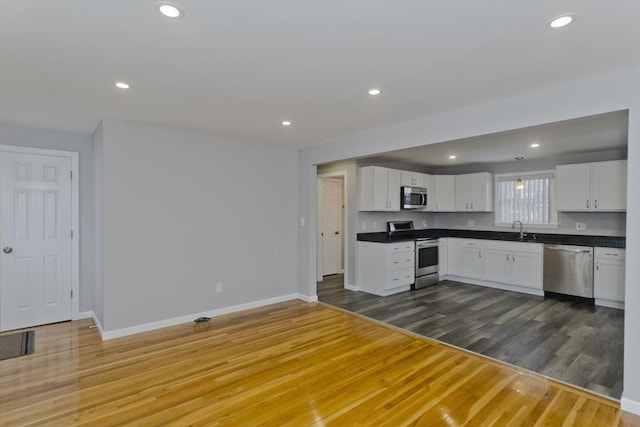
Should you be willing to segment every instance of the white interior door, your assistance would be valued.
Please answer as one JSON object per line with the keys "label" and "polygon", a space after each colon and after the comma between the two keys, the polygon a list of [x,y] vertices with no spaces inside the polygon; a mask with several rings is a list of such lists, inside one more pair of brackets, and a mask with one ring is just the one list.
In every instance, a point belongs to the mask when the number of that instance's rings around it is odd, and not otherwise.
{"label": "white interior door", "polygon": [[72,241],[71,236],[72,194],[71,181],[72,159],[67,157],[6,152],[0,152],[0,331],[10,330],[72,319]]}
{"label": "white interior door", "polygon": [[342,180],[338,179],[325,178],[321,180],[321,237],[321,267],[322,275],[338,274],[341,268],[342,252]]}

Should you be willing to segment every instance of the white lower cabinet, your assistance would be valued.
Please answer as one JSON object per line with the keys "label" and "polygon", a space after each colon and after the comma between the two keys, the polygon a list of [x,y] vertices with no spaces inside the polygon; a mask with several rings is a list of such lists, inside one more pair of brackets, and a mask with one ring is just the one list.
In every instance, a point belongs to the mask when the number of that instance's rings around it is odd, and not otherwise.
{"label": "white lower cabinet", "polygon": [[[447,275],[454,276],[462,276],[462,264],[461,260],[462,246],[462,238],[447,238]],[[443,277],[443,274],[439,275]]]}
{"label": "white lower cabinet", "polygon": [[596,304],[616,308],[623,308],[624,304],[625,278],[625,249],[603,248],[596,247],[594,250],[594,296],[596,300]]}
{"label": "white lower cabinet", "polygon": [[542,290],[543,256],[543,245],[534,243],[509,242],[495,241],[485,241],[485,274],[484,279],[488,281],[529,288]]}
{"label": "white lower cabinet", "polygon": [[411,241],[391,243],[357,242],[357,260],[356,285],[360,290],[377,295],[384,296],[408,290],[415,281],[415,243]]}
{"label": "white lower cabinet", "polygon": [[462,239],[462,273],[464,277],[475,279],[483,279],[484,277],[485,263],[483,257],[483,253],[484,241],[475,239]]}
{"label": "white lower cabinet", "polygon": [[446,276],[448,273],[448,238],[438,238],[438,270],[439,276]]}

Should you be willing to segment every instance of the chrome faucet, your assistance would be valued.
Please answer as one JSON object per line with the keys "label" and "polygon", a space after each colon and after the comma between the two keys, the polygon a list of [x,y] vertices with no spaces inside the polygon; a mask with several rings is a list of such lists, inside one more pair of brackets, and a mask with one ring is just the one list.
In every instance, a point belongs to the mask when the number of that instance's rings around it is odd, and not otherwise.
{"label": "chrome faucet", "polygon": [[523,240],[527,235],[526,230],[523,230],[523,224],[521,221],[517,220],[512,223],[512,229],[514,228],[516,223],[519,223],[520,227],[520,232],[519,230],[520,235],[520,239]]}

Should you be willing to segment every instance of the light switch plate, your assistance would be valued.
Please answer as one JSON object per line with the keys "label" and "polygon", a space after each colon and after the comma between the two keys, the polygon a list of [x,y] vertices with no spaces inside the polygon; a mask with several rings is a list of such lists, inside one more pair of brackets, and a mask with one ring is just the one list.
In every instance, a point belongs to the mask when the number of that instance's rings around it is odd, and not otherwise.
{"label": "light switch plate", "polygon": [[576,230],[586,230],[586,223],[582,222],[577,222],[576,225]]}

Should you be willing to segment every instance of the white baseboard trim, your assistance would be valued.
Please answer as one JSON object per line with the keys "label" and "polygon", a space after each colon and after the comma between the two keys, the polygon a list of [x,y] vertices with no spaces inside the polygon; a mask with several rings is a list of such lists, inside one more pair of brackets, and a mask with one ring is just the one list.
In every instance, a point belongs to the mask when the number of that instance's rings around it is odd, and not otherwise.
{"label": "white baseboard trim", "polygon": [[91,312],[93,321],[96,328],[101,336],[101,337],[104,341],[103,334],[104,334],[102,325],[101,324],[94,312]]}
{"label": "white baseboard trim", "polygon": [[[172,326],[183,323],[192,322],[195,318],[203,316],[213,317],[268,305],[295,299],[302,299],[303,296],[299,294],[289,294],[283,296],[271,298],[233,306],[197,313],[172,318],[125,328],[108,331],[103,331],[102,328],[94,317],[96,324],[101,332],[102,340],[108,340],[127,336],[166,327]],[[318,297],[305,297],[304,298],[316,298]]]}
{"label": "white baseboard trim", "polygon": [[86,312],[81,312],[76,314],[72,319],[73,320],[79,320],[83,319],[92,318],[94,317],[94,315],[93,311],[84,311]]}
{"label": "white baseboard trim", "polygon": [[312,302],[317,302],[318,300],[318,299],[317,295],[310,296],[299,294],[297,294],[297,299],[299,299],[303,301],[311,303]]}
{"label": "white baseboard trim", "polygon": [[624,302],[620,302],[601,299],[596,298],[595,301],[595,305],[600,306],[611,308],[620,309],[624,309]]}
{"label": "white baseboard trim", "polygon": [[624,393],[623,392],[623,396],[620,401],[622,410],[628,412],[638,415],[640,415],[640,402],[629,399],[624,397]]}
{"label": "white baseboard trim", "polygon": [[352,291],[359,291],[361,290],[360,287],[345,283],[344,286],[345,289]]}

